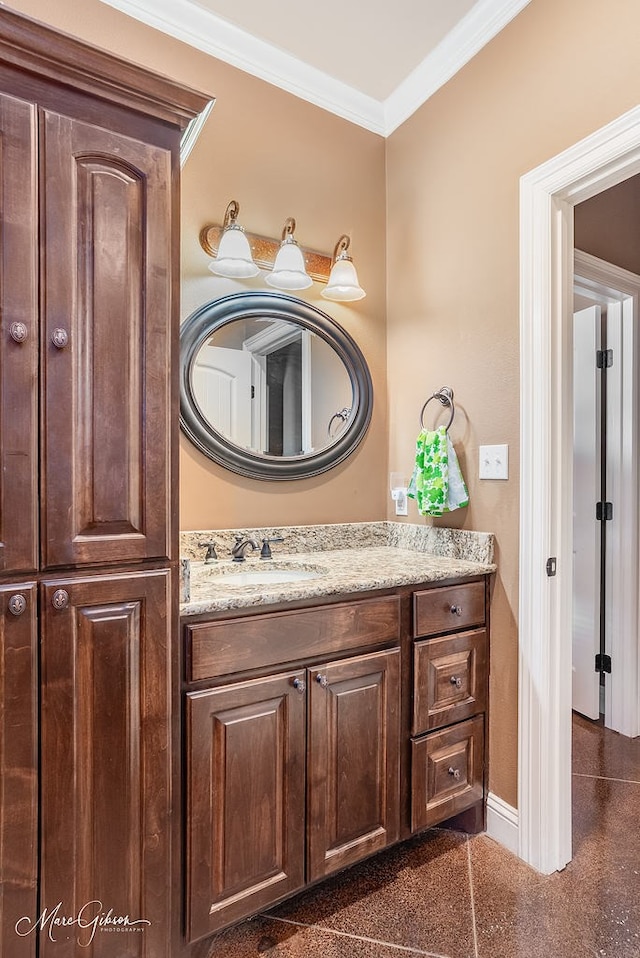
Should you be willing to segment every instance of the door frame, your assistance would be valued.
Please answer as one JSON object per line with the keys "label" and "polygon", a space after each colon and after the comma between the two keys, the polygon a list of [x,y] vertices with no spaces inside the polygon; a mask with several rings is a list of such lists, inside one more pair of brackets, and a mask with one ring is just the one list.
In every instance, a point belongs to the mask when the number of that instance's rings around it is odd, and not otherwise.
{"label": "door frame", "polygon": [[607,499],[613,502],[613,522],[607,524],[606,587],[606,618],[607,650],[613,661],[612,674],[606,679],[605,726],[627,736],[634,737],[640,734],[640,698],[638,648],[639,619],[638,510],[637,492],[638,486],[638,338],[636,329],[639,318],[640,276],[576,249],[574,256],[574,288],[579,287],[581,294],[597,303],[619,306],[619,318],[610,317],[607,326],[607,347],[613,350],[613,365],[607,372],[608,411],[607,418]]}
{"label": "door frame", "polygon": [[[635,108],[522,177],[520,183],[520,465],[519,728],[518,733],[519,855],[540,872],[549,873],[564,867],[571,858],[571,715],[572,399],[571,327],[573,287],[573,206],[640,172],[640,107]],[[546,571],[548,558],[556,557],[557,574],[551,578]]]}

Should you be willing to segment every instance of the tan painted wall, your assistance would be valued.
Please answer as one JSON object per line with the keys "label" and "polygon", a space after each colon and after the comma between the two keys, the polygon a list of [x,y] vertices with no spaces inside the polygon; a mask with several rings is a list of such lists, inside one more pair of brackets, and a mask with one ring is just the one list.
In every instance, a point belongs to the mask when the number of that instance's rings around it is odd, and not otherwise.
{"label": "tan painted wall", "polygon": [[10,7],[217,97],[215,108],[184,170],[182,182],[182,318],[197,306],[228,291],[267,287],[258,279],[240,286],[214,277],[207,269],[209,260],[197,242],[200,230],[206,223],[220,222],[231,197],[241,202],[240,222],[252,231],[279,238],[287,215],[297,218],[296,237],[301,244],[331,254],[339,236],[346,232],[352,235],[352,251],[367,298],[352,306],[331,304],[321,298],[318,284],[301,294],[341,323],[357,340],[369,364],[374,385],[375,405],[370,430],[354,455],[330,473],[305,481],[267,482],[242,479],[210,462],[181,437],[181,529],[313,523],[384,518],[387,461],[385,299],[385,147],[384,140],[133,20],[97,0],[11,0]]}
{"label": "tan painted wall", "polygon": [[[467,515],[451,517],[466,527],[496,532],[499,567],[492,611],[490,786],[505,801],[517,805],[517,684],[519,384],[519,177],[636,105],[640,99],[640,78],[636,39],[640,32],[640,7],[635,0],[533,0],[517,18],[387,141],[388,191],[388,385],[390,400],[390,469],[403,468],[416,431],[416,417],[426,396],[445,382],[453,387],[459,408],[451,434],[464,459],[471,500]],[[480,482],[476,479],[479,443],[509,443],[510,479],[506,482]]]}

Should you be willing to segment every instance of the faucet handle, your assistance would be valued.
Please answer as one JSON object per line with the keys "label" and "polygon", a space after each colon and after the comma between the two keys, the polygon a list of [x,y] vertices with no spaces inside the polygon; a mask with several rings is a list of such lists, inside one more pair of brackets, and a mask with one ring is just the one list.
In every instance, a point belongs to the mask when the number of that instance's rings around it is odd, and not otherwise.
{"label": "faucet handle", "polygon": [[284,541],[284,537],[275,537],[271,538],[262,538],[262,547],[260,555],[260,559],[268,559],[272,557],[272,553],[270,547],[270,543],[280,542]]}
{"label": "faucet handle", "polygon": [[204,560],[205,564],[217,559],[216,546],[215,541],[204,542],[198,543],[200,548],[206,548],[207,550]]}

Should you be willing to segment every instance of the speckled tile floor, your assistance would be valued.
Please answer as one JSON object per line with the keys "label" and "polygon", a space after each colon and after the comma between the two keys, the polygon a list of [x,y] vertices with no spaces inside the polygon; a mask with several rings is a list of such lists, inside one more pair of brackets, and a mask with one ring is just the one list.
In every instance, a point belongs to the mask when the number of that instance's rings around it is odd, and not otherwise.
{"label": "speckled tile floor", "polygon": [[562,873],[542,877],[484,835],[468,837],[460,833],[436,829],[361,864],[265,914],[216,937],[209,958],[408,958],[419,955],[429,958],[640,958],[640,739],[629,740],[576,716],[574,720],[573,767],[573,860]]}

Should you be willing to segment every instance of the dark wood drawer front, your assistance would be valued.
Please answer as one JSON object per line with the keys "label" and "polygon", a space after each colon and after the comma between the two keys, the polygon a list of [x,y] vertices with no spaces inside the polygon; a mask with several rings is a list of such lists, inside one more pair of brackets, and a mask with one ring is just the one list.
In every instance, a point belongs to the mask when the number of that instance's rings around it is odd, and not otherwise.
{"label": "dark wood drawer front", "polygon": [[298,611],[289,611],[189,625],[185,628],[187,651],[187,679],[193,681],[271,666],[321,655],[378,647],[399,641],[400,619],[400,600],[397,595],[358,601]]}
{"label": "dark wood drawer front", "polygon": [[485,621],[485,582],[474,582],[460,585],[422,591],[414,593],[413,637],[433,635],[444,632],[459,631],[470,627],[483,625]]}
{"label": "dark wood drawer front", "polygon": [[412,741],[412,832],[440,823],[483,799],[484,721],[482,715],[445,730],[433,733]]}
{"label": "dark wood drawer front", "polygon": [[460,721],[483,711],[486,706],[486,654],[487,642],[486,633],[484,629],[416,642],[414,646],[414,701],[412,735],[416,735]]}

